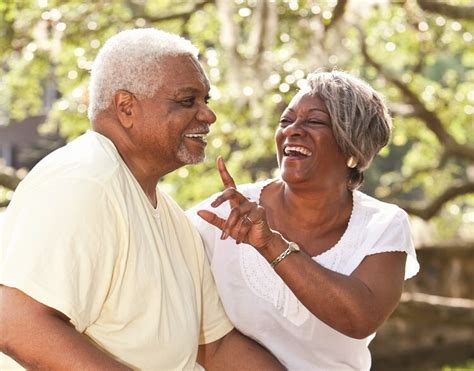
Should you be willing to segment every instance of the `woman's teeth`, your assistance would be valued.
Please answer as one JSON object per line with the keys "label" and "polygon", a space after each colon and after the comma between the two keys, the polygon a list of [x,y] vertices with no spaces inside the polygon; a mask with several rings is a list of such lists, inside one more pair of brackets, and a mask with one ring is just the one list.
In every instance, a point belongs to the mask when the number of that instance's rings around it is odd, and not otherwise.
{"label": "woman's teeth", "polygon": [[286,146],[284,150],[284,154],[288,156],[291,155],[302,155],[307,157],[312,155],[312,152],[307,149],[303,147],[297,146]]}

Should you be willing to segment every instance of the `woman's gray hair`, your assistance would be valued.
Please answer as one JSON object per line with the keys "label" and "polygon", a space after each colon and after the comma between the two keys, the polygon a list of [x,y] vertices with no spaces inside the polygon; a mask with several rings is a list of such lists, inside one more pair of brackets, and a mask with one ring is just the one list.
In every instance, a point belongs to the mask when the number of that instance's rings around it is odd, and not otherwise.
{"label": "woman's gray hair", "polygon": [[170,56],[187,54],[197,58],[199,50],[187,40],[177,35],[151,28],[140,29],[125,30],[108,39],[99,52],[93,64],[89,89],[89,104],[88,113],[89,119],[93,122],[99,112],[106,110],[111,103],[116,92],[121,89],[126,90],[141,98],[151,98],[159,88],[161,80],[160,69],[160,61],[163,56]]}
{"label": "woman's gray hair", "polygon": [[356,189],[363,183],[363,173],[369,166],[375,155],[389,142],[392,126],[392,121],[383,97],[368,84],[362,80],[342,71],[335,71],[327,72],[317,71],[308,75],[307,79],[312,94],[319,97],[324,103],[329,113],[335,138],[344,155],[348,158],[352,156],[358,164],[354,169],[350,169],[348,189]]}

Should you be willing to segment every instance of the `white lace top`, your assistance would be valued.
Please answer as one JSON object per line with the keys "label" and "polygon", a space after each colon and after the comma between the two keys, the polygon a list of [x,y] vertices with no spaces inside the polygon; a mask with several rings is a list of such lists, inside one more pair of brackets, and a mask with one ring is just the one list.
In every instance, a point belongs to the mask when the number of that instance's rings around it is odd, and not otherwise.
{"label": "white lace top", "polygon": [[[215,209],[210,206],[216,194],[188,211],[188,215],[200,231],[223,304],[230,319],[241,332],[261,343],[268,349],[290,370],[343,370],[347,369],[366,370],[370,369],[371,361],[368,345],[375,334],[361,340],[350,338],[333,329],[319,320],[304,307],[268,263],[252,246],[245,244],[237,245],[232,238],[222,241],[218,229],[202,220],[196,213],[199,209],[209,209],[225,219],[230,211],[228,202]],[[397,206],[381,202],[359,191],[353,191],[353,209],[347,229],[336,245],[313,259],[324,267],[349,276],[367,255],[392,251],[403,251],[408,254],[404,279],[410,278],[418,272],[419,267],[410,233],[407,214]],[[259,183],[239,186],[239,191],[253,201],[259,201],[262,189],[273,180],[268,180]]]}

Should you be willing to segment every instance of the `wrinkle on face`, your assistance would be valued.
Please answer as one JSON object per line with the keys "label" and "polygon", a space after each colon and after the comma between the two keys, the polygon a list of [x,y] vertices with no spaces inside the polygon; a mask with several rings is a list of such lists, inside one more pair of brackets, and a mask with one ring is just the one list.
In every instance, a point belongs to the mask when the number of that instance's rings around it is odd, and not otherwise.
{"label": "wrinkle on face", "polygon": [[143,114],[143,125],[146,133],[141,134],[142,141],[149,149],[151,157],[159,161],[171,163],[175,169],[185,164],[194,164],[202,161],[205,156],[203,148],[199,148],[196,144],[186,139],[185,134],[198,131],[205,132],[209,131],[209,127],[215,120],[215,114],[202,114],[198,116],[201,110],[205,109],[211,111],[207,106],[207,102],[210,84],[203,70],[195,58],[185,55],[169,57],[161,68],[162,78],[161,86],[157,89],[157,93],[152,98],[143,100],[144,107]]}

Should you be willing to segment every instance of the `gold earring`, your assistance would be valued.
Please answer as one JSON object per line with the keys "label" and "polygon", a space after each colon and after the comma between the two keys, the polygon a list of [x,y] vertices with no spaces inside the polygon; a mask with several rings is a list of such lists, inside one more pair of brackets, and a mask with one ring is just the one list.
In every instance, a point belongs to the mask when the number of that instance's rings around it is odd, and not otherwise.
{"label": "gold earring", "polygon": [[355,158],[352,156],[348,159],[347,163],[347,167],[351,168],[351,169],[356,167],[357,166],[357,162]]}

